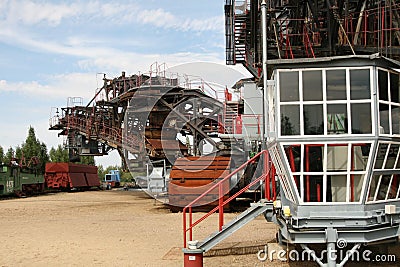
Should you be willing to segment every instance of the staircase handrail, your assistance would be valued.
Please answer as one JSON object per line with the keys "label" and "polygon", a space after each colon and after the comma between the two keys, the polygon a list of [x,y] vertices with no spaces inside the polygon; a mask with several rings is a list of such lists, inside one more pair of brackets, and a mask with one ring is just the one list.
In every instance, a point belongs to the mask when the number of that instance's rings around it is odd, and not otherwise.
{"label": "staircase handrail", "polygon": [[[183,224],[184,246],[185,248],[187,245],[187,233],[189,230],[189,241],[193,240],[193,228],[202,221],[218,210],[219,212],[219,231],[221,231],[224,224],[223,211],[223,207],[232,200],[244,192],[252,186],[256,184],[261,181],[267,180],[265,184],[265,196],[267,200],[276,199],[275,183],[275,179],[270,179],[270,174],[269,155],[267,150],[263,150],[250,159],[244,163],[238,168],[214,185],[207,190],[194,200],[184,207],[183,211]],[[224,201],[223,198],[225,194],[222,189],[222,184],[230,179],[234,175],[247,166],[251,163],[255,162],[259,157],[260,159],[263,154],[264,158],[263,174],[233,195]],[[218,205],[196,221],[194,223],[193,220],[192,209],[195,204],[213,190],[217,188],[218,186]],[[269,186],[272,180],[272,185],[273,195],[271,198],[270,186]],[[189,214],[189,227],[187,227],[187,211]]]}

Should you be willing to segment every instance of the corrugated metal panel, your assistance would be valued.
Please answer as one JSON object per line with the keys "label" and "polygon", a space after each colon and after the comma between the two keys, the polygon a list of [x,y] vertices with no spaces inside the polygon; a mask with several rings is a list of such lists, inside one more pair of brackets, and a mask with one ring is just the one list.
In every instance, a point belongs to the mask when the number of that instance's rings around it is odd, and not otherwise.
{"label": "corrugated metal panel", "polygon": [[90,186],[97,187],[95,186],[100,186],[100,183],[97,173],[95,174],[90,173],[86,173],[87,184]]}
{"label": "corrugated metal panel", "polygon": [[84,173],[70,173],[69,175],[72,185],[72,187],[84,187],[88,186],[86,181]]}

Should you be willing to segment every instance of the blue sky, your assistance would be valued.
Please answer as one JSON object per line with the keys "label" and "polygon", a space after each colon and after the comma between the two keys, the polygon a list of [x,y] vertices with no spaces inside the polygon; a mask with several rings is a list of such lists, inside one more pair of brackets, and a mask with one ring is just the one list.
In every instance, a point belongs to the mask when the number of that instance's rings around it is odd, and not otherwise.
{"label": "blue sky", "polygon": [[[49,120],[51,107],[65,106],[67,97],[74,96],[84,97],[84,102],[89,101],[96,89],[102,82],[100,73],[107,73],[108,77],[119,76],[122,70],[129,74],[148,71],[150,65],[155,62],[165,62],[169,67],[192,62],[209,62],[225,64],[225,48],[223,0],[134,0],[116,1],[84,0],[56,1],[0,0],[0,119],[1,123],[0,144],[5,150],[22,143],[26,136],[30,124],[35,128],[38,138],[47,144],[48,148],[62,143],[62,138],[57,138],[57,132],[48,131]],[[242,74],[235,73],[226,74],[225,81],[220,73],[203,78],[207,80],[218,79],[218,83],[229,85]],[[201,75],[204,70],[192,68],[186,74]],[[235,69],[244,74],[246,72],[240,67]]]}

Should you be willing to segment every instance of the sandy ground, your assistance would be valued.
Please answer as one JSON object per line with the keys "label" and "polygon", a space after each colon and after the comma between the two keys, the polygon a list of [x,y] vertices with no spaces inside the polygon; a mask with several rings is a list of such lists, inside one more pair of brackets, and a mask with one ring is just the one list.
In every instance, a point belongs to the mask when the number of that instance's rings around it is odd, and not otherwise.
{"label": "sandy ground", "polygon": [[[138,191],[90,191],[88,192],[64,193],[50,194],[21,199],[10,199],[0,200],[0,238],[0,266],[164,266],[183,266],[182,242],[182,213],[170,213],[166,207],[150,198],[145,193]],[[262,262],[257,259],[256,252],[266,244],[274,239],[276,227],[272,224],[268,224],[261,215],[224,241],[219,248],[224,250],[211,251],[210,255],[204,258],[204,266],[318,266],[313,262],[302,263]],[[194,233],[195,239],[201,239],[217,229],[217,216],[202,222]],[[238,215],[236,213],[226,214],[227,221]],[[227,250],[236,254],[225,255]],[[236,255],[246,251],[247,255]],[[200,217],[203,212],[195,214]],[[386,266],[400,266],[394,264]],[[370,266],[365,264],[357,266]]]}

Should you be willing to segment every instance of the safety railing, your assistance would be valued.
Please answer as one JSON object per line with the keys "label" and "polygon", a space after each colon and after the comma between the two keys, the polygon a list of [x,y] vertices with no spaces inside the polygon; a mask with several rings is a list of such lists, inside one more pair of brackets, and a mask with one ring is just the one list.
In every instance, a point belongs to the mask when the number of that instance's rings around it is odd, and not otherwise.
{"label": "safety railing", "polygon": [[[257,154],[234,171],[218,182],[211,187],[190,203],[183,208],[183,225],[184,247],[187,247],[187,241],[193,241],[193,228],[214,213],[218,211],[219,215],[218,220],[218,228],[220,232],[224,224],[224,207],[234,199],[255,185],[264,183],[265,190],[264,191],[264,198],[268,200],[275,200],[277,194],[275,180],[275,171],[273,166],[269,159],[269,154],[267,150],[263,150]],[[229,192],[223,192],[227,187],[225,183],[229,183],[231,178],[245,168],[250,164],[257,162],[257,160],[259,165],[262,161],[262,174],[247,185],[231,196],[224,200],[225,195]],[[199,202],[210,194],[215,194],[214,191],[218,191],[218,205],[200,218],[193,222],[193,208],[202,202]],[[187,236],[189,233],[189,240]]]}
{"label": "safety railing", "polygon": [[99,138],[107,141],[111,144],[112,143],[125,148],[129,151],[135,151],[143,149],[144,144],[144,140],[135,135],[129,134],[123,134],[121,128],[117,127],[107,126],[104,122],[99,124],[97,129],[94,128],[96,123],[91,115],[92,119],[85,118],[87,117],[83,115],[80,117],[70,114],[66,116],[67,122],[67,127],[71,129],[75,129],[86,134],[89,138],[91,133],[92,133]]}
{"label": "safety railing", "polygon": [[[226,114],[218,116],[219,133],[243,134],[253,135],[251,134],[261,135],[262,131],[261,126],[262,118],[262,114],[241,114],[233,116],[231,120],[227,121],[226,118]],[[225,115],[225,121],[222,120]]]}
{"label": "safety railing", "polygon": [[393,36],[396,36],[400,29],[395,20],[400,11],[400,4],[393,2],[386,4],[382,4],[378,7],[367,9],[365,5],[361,10],[359,14],[350,14],[344,18],[344,26],[347,34],[353,45],[357,45],[378,47],[382,48],[386,46],[388,41],[394,41]]}

